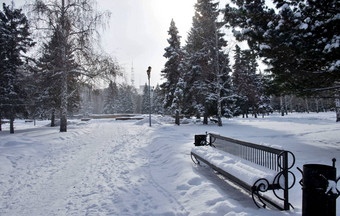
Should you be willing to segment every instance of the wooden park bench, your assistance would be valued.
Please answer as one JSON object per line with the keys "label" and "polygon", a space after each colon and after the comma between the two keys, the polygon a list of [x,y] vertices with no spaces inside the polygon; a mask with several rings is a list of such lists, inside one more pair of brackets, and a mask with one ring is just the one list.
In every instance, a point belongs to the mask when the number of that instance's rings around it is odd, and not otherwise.
{"label": "wooden park bench", "polygon": [[[205,163],[211,167],[220,174],[229,180],[237,184],[251,193],[251,196],[256,206],[265,208],[268,204],[280,210],[289,210],[292,206],[289,202],[289,190],[295,185],[295,175],[289,170],[295,165],[295,157],[293,153],[284,150],[234,139],[210,133],[208,142],[205,135],[195,135],[195,145],[191,152],[191,158],[195,164]],[[272,191],[274,194],[268,194],[267,191]]]}

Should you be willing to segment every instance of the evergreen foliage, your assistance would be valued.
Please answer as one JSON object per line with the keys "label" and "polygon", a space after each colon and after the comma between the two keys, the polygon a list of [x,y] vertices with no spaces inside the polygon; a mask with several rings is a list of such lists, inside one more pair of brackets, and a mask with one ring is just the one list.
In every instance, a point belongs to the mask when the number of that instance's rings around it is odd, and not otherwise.
{"label": "evergreen foliage", "polygon": [[222,50],[228,43],[223,39],[224,35],[220,30],[223,25],[218,19],[219,13],[218,4],[210,0],[198,0],[195,6],[195,15],[193,18],[193,25],[188,35],[187,43],[185,48],[186,72],[183,78],[186,83],[184,101],[186,101],[184,113],[199,116],[204,115],[204,123],[207,123],[207,117],[215,115],[220,119],[223,114],[229,112],[225,105],[228,99],[230,93],[229,64],[229,60],[228,55]]}
{"label": "evergreen foliage", "polygon": [[163,92],[158,84],[154,90],[153,89],[152,96],[152,113],[154,114],[158,114],[163,115],[164,113],[163,103],[164,101],[164,96]]}
{"label": "evergreen foliage", "polygon": [[[280,94],[284,92],[305,95],[313,94],[317,91],[339,88],[340,77],[339,72],[340,63],[339,58],[340,54],[339,39],[340,35],[339,8],[339,1],[335,0],[325,1],[316,1],[312,0],[302,1],[288,1],[278,0],[274,1],[277,10],[268,7],[265,1],[240,1],[232,0],[236,7],[226,5],[225,15],[225,19],[229,26],[234,27],[234,33],[238,40],[247,40],[250,49],[254,51],[260,56],[264,58],[264,62],[268,65],[272,80],[273,93]],[[241,28],[241,32],[235,30]]]}
{"label": "evergreen foliage", "polygon": [[[73,73],[79,69],[79,65],[75,63],[75,59],[72,51],[73,47],[63,35],[63,32],[60,25],[58,26],[54,31],[50,41],[43,44],[42,50],[42,54],[37,63],[37,68],[36,75],[38,82],[37,86],[40,90],[36,100],[38,104],[40,104],[47,113],[55,114],[55,111],[60,110],[62,102],[61,96],[63,89],[59,87],[63,82],[63,77],[65,74],[65,68],[71,72],[66,73],[67,77],[66,79],[67,85],[67,109],[69,113],[77,111],[80,106],[79,85],[78,79],[80,75],[79,73]],[[54,120],[54,117],[50,118]],[[51,125],[54,125],[52,121]]]}
{"label": "evergreen foliage", "polygon": [[134,87],[124,84],[120,86],[117,100],[116,105],[116,112],[119,113],[127,113],[129,114],[134,113],[134,106],[133,99],[136,92]]}
{"label": "evergreen foliage", "polygon": [[22,82],[20,82],[23,75],[23,70],[20,71],[20,67],[24,64],[23,58],[23,54],[27,52],[28,49],[34,45],[30,36],[28,21],[26,17],[20,9],[14,9],[13,6],[9,6],[3,3],[3,9],[0,13],[0,90],[0,118],[9,118],[11,123],[10,132],[14,134],[14,129],[13,122],[16,114],[25,112],[25,104],[26,92],[21,87]]}
{"label": "evergreen foliage", "polygon": [[165,48],[165,54],[163,55],[167,60],[164,68],[161,73],[163,78],[165,79],[165,82],[160,86],[165,96],[164,101],[164,107],[167,111],[167,113],[173,113],[172,107],[175,95],[176,85],[180,77],[182,76],[184,68],[183,67],[183,52],[180,43],[180,38],[181,38],[178,34],[178,30],[175,24],[174,20],[171,20],[170,27],[168,33],[170,37],[168,40],[169,46]]}
{"label": "evergreen foliage", "polygon": [[108,114],[112,114],[117,112],[117,104],[118,96],[119,92],[116,83],[111,81],[108,87],[105,92],[104,106],[103,113]]}
{"label": "evergreen foliage", "polygon": [[145,83],[143,90],[142,101],[141,110],[142,114],[147,114],[149,113],[149,109],[150,105],[149,100],[150,96],[149,91],[149,86],[146,84]]}
{"label": "evergreen foliage", "polygon": [[265,95],[265,91],[264,84],[265,86],[264,77],[260,74],[256,73],[258,66],[256,60],[256,55],[252,51],[248,50],[241,50],[239,46],[236,45],[234,58],[235,62],[233,68],[232,81],[233,79],[233,88],[234,92],[237,96],[236,101],[240,110],[236,111],[247,117],[250,110],[251,110],[253,115],[256,117],[258,112],[265,112],[270,110],[269,101],[269,97]]}
{"label": "evergreen foliage", "polygon": [[177,81],[176,88],[174,94],[174,96],[172,104],[172,110],[175,110],[176,120],[175,118],[175,123],[178,125],[180,125],[180,118],[181,110],[183,106],[184,100],[183,102],[184,95],[185,83],[183,79],[181,78],[179,78],[178,83]]}

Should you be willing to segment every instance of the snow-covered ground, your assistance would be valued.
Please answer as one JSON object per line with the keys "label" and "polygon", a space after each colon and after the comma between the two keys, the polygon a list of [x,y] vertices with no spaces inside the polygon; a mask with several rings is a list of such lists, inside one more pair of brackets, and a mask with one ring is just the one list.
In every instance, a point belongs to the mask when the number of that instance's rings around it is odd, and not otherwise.
{"label": "snow-covered ground", "polygon": [[[224,119],[224,126],[196,124],[190,121],[180,126],[175,126],[170,119],[153,116],[152,128],[148,127],[148,119],[137,121],[116,121],[112,119],[100,119],[83,122],[74,119],[70,122],[67,133],[59,133],[57,128],[46,127],[48,121],[38,121],[37,126],[19,120],[15,122],[15,134],[9,134],[8,124],[3,125],[3,129],[0,133],[0,215],[12,216],[41,215],[113,215],[122,216],[127,215],[164,216],[187,215],[225,215],[260,216],[301,215],[302,195],[301,187],[297,182],[290,192],[290,199],[295,209],[284,213],[274,209],[258,209],[247,194],[228,184],[216,175],[209,167],[194,165],[190,157],[190,152],[193,145],[195,134],[201,134],[207,131],[239,139],[266,145],[273,145],[293,152],[296,157],[296,165],[292,170],[299,181],[302,175],[296,168],[308,163],[318,163],[331,165],[331,158],[337,158],[336,166],[339,174],[340,164],[340,124],[335,122],[335,113],[311,113],[309,114],[290,114],[284,117],[274,114],[263,119],[245,118]],[[340,210],[340,197],[337,201],[338,213]]]}

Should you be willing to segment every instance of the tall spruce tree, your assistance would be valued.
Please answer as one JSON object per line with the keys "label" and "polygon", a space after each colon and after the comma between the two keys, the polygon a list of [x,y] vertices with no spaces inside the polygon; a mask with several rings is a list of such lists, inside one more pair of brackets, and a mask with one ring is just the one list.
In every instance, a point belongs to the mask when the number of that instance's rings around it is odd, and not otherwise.
{"label": "tall spruce tree", "polygon": [[150,102],[149,99],[150,101],[149,86],[146,84],[145,83],[143,90],[142,101],[141,110],[142,114],[146,114],[149,113]]}
{"label": "tall spruce tree", "polygon": [[177,81],[176,88],[174,93],[174,97],[172,103],[172,110],[176,111],[175,112],[175,124],[180,125],[180,114],[183,107],[183,101],[184,95],[185,83],[183,79],[181,78],[179,78],[178,83]]}
{"label": "tall spruce tree", "polygon": [[122,84],[120,87],[118,93],[119,91],[117,102],[117,112],[120,113],[126,113],[130,114],[134,112],[134,105],[133,100],[135,93],[136,95],[135,88],[131,86],[126,84]]}
{"label": "tall spruce tree", "polygon": [[204,124],[207,124],[208,116],[217,115],[219,121],[219,125],[222,125],[221,117],[226,108],[223,105],[228,98],[227,94],[229,94],[230,82],[228,73],[230,72],[229,65],[229,60],[228,56],[223,49],[227,44],[223,37],[224,35],[220,30],[223,25],[221,22],[218,22],[218,18],[220,11],[218,8],[218,3],[215,3],[211,0],[198,0],[195,6],[195,15],[193,18],[193,25],[189,33],[186,48],[186,64],[188,67],[184,79],[186,83],[186,90],[185,101],[188,101],[185,112],[191,115],[194,114],[198,116],[204,114]]}
{"label": "tall spruce tree", "polygon": [[28,21],[25,15],[23,14],[21,9],[14,9],[14,6],[9,6],[3,3],[3,9],[0,13],[0,90],[0,119],[4,117],[10,119],[10,133],[14,133],[14,119],[17,113],[24,112],[25,110],[25,92],[20,85],[20,74],[19,67],[24,64],[23,58],[23,54],[27,52],[28,48],[34,45],[30,36]]}
{"label": "tall spruce tree", "polygon": [[[76,71],[80,67],[75,63],[75,59],[72,52],[72,46],[66,39],[66,45],[60,24],[56,26],[51,37],[51,40],[44,44],[42,50],[42,56],[37,63],[37,72],[39,77],[38,81],[39,81],[38,87],[40,88],[40,94],[38,95],[37,102],[44,108],[45,112],[50,113],[51,117],[51,126],[54,126],[55,112],[58,111],[62,104],[62,99],[61,97],[63,90],[59,85],[64,82],[64,69],[66,68],[71,71]],[[79,84],[77,79],[81,75],[78,73],[66,73],[67,77],[66,76],[67,104],[67,111],[71,112],[79,108],[80,101],[79,90]]]}
{"label": "tall spruce tree", "polygon": [[261,100],[261,96],[264,100],[264,94],[262,86],[262,80],[260,75],[256,74],[257,70],[257,66],[256,57],[252,51],[248,50],[241,50],[239,46],[236,46],[234,59],[235,59],[234,69],[232,78],[233,80],[233,88],[236,94],[238,99],[237,103],[240,107],[243,117],[248,117],[249,110],[251,110],[256,118],[259,111]]}
{"label": "tall spruce tree", "polygon": [[116,83],[111,81],[108,87],[105,91],[105,95],[104,108],[103,113],[108,114],[112,114],[117,112],[117,104],[116,104],[118,100],[118,88]]}
{"label": "tall spruce tree", "polygon": [[167,60],[164,68],[161,72],[162,77],[165,79],[165,82],[160,86],[165,96],[164,103],[164,107],[168,112],[172,113],[173,111],[171,109],[174,98],[174,94],[176,87],[176,85],[183,72],[183,54],[181,46],[180,39],[181,37],[177,34],[179,33],[174,21],[175,20],[171,20],[170,27],[168,31],[169,39],[167,39],[169,46],[165,48],[165,54],[163,55]]}
{"label": "tall spruce tree", "polygon": [[235,49],[233,70],[232,77],[233,90],[236,96],[236,106],[234,111],[237,116],[240,112],[241,113],[243,117],[248,117],[248,99],[246,96],[248,90],[246,86],[246,79],[245,72],[246,70],[244,62],[242,58],[241,48],[237,45],[236,45]]}
{"label": "tall spruce tree", "polygon": [[156,114],[160,114],[163,115],[164,113],[164,106],[163,108],[164,96],[163,92],[158,84],[156,86],[152,93],[153,93],[152,100],[152,113]]}

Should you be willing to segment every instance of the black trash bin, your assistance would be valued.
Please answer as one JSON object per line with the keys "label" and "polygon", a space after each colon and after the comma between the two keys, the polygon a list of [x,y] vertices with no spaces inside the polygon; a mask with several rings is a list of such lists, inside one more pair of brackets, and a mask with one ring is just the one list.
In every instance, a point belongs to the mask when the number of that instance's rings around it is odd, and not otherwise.
{"label": "black trash bin", "polygon": [[207,139],[207,135],[205,134],[201,135],[195,135],[195,141],[194,145],[197,146],[202,146],[207,144],[206,137]]}
{"label": "black trash bin", "polygon": [[302,216],[336,216],[336,201],[337,195],[331,193],[327,193],[326,194],[329,180],[336,181],[336,170],[335,166],[331,166],[318,164],[305,164],[303,167],[303,179],[299,182],[302,186],[303,193],[302,202]]}

